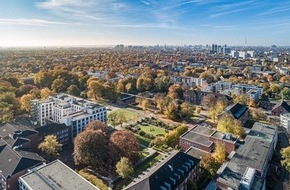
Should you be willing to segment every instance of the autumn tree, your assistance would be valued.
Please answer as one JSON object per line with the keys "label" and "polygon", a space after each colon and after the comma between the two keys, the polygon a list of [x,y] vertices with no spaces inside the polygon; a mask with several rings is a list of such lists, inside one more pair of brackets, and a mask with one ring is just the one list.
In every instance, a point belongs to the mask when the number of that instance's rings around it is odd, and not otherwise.
{"label": "autumn tree", "polygon": [[287,171],[290,172],[290,146],[289,146],[285,148],[282,148],[281,151],[281,155],[282,159],[281,162],[282,166],[284,166]]}
{"label": "autumn tree", "polygon": [[227,106],[226,102],[222,99],[218,99],[216,102],[215,101],[211,107],[209,107],[209,111],[208,113],[211,118],[214,122],[216,121],[216,117],[221,113],[223,112],[223,111]]}
{"label": "autumn tree", "polygon": [[116,165],[116,171],[122,178],[126,178],[132,174],[133,174],[133,170],[134,171],[131,163],[129,159],[125,157],[122,157],[118,163]]}
{"label": "autumn tree", "polygon": [[168,146],[175,147],[178,143],[179,137],[188,130],[187,126],[183,124],[182,124],[172,131],[169,131],[171,132],[165,134],[164,140],[165,142]]}
{"label": "autumn tree", "polygon": [[26,94],[24,95],[20,98],[21,108],[23,110],[26,112],[29,112],[30,110],[30,101],[34,99],[34,96],[30,94]]}
{"label": "autumn tree", "polygon": [[206,154],[203,158],[202,156],[201,162],[201,166],[208,174],[210,178],[214,178],[214,176],[215,176],[218,169],[219,169],[220,165],[214,157],[210,154]]}
{"label": "autumn tree", "polygon": [[247,98],[246,94],[242,94],[238,95],[233,98],[233,102],[236,103],[242,104],[243,105],[247,105]]}
{"label": "autumn tree", "polygon": [[102,84],[101,83],[101,82],[94,80],[92,80],[88,82],[88,97],[97,99],[98,98],[102,97],[102,92],[104,88]]}
{"label": "autumn tree", "polygon": [[110,157],[109,154],[109,148],[108,141],[106,137],[101,131],[97,130],[98,131],[90,130],[86,130],[78,134],[74,141],[74,150],[73,154],[74,158],[74,161],[76,165],[83,165],[97,167],[106,167],[107,164]]}
{"label": "autumn tree", "polygon": [[107,125],[104,123],[98,120],[94,120],[89,123],[88,124],[85,129],[86,130],[99,131],[103,133],[105,135],[107,135],[108,131]]}
{"label": "autumn tree", "polygon": [[117,155],[113,155],[114,160],[118,160],[122,157],[125,157],[129,159],[132,163],[136,163],[139,157],[139,152],[140,150],[137,138],[135,137],[133,133],[127,130],[120,130],[113,132],[113,133],[110,138],[111,146],[114,150],[110,151]]}
{"label": "autumn tree", "polygon": [[56,94],[48,88],[47,87],[42,89],[41,88],[40,96],[41,94],[41,99],[46,99],[50,96],[52,96]]}
{"label": "autumn tree", "polygon": [[193,116],[195,108],[194,107],[194,106],[187,102],[183,102],[180,106],[180,112],[181,116],[186,118],[188,119]]}
{"label": "autumn tree", "polygon": [[14,115],[13,112],[12,107],[13,109],[13,106],[5,102],[0,102],[0,123],[3,123],[8,122],[12,120]]}
{"label": "autumn tree", "polygon": [[166,108],[165,107],[164,113],[168,119],[176,120],[178,117],[178,108],[175,102],[170,102]]}
{"label": "autumn tree", "polygon": [[215,144],[215,149],[212,155],[220,165],[226,160],[227,153],[225,149],[224,145],[219,142]]}
{"label": "autumn tree", "polygon": [[49,159],[58,157],[59,155],[59,150],[60,152],[62,148],[62,144],[60,144],[57,140],[56,136],[52,135],[49,135],[45,137],[44,141],[39,144],[38,148],[47,155]]}
{"label": "autumn tree", "polygon": [[241,122],[237,120],[232,116],[228,114],[226,114],[222,116],[218,122],[217,129],[222,132],[227,133],[231,133],[237,136],[242,137],[243,135],[243,130]]}

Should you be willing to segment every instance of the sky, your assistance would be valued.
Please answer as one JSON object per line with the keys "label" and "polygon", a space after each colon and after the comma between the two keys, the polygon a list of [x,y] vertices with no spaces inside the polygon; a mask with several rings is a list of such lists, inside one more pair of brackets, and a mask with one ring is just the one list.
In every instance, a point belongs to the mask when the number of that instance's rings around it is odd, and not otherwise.
{"label": "sky", "polygon": [[232,45],[266,46],[271,45],[290,46],[290,0],[285,0],[0,0],[0,47],[11,46],[91,46],[124,44],[129,45],[185,45],[210,44],[214,43]]}

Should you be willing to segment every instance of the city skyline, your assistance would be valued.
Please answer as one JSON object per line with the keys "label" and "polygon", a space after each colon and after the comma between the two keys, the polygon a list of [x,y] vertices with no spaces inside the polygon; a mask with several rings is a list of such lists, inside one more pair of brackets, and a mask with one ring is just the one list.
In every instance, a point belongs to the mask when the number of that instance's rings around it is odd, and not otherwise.
{"label": "city skyline", "polygon": [[275,44],[279,46],[290,46],[290,41],[288,35],[290,31],[290,17],[288,13],[290,9],[290,2],[284,1],[268,1],[248,0],[244,1],[206,0],[172,0],[164,1],[142,0],[138,1],[130,0],[49,0],[42,1],[38,0],[12,0],[0,2],[1,9],[0,18],[0,47],[11,46],[88,46],[126,44],[139,45],[146,45],[167,44],[174,45],[209,44],[213,43],[235,45],[263,46]]}

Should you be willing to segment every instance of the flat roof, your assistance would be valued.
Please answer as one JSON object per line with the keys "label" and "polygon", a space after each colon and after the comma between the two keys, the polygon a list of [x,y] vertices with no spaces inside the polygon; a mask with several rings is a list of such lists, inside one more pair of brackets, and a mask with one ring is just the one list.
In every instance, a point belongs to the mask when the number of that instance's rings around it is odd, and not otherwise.
{"label": "flat roof", "polygon": [[182,136],[182,138],[192,142],[196,143],[209,147],[213,142],[209,140],[209,137],[207,136],[201,135],[191,131],[188,131],[187,133]]}
{"label": "flat roof", "polygon": [[31,172],[20,177],[20,180],[24,182],[24,184],[32,189],[50,190],[54,189],[65,190],[99,190],[99,189],[86,180],[70,168],[60,161],[58,160],[57,160],[45,165],[43,165],[31,171]]}
{"label": "flat roof", "polygon": [[197,148],[191,146],[185,153],[195,158],[200,159],[208,154],[211,154],[207,152]]}
{"label": "flat roof", "polygon": [[196,125],[191,131],[193,132],[207,136],[209,136],[216,131],[210,128],[199,125]]}

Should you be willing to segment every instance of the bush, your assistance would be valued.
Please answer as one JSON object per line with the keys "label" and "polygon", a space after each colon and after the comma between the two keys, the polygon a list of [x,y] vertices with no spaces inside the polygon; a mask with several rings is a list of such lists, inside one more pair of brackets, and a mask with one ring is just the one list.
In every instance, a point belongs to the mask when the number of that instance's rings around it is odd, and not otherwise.
{"label": "bush", "polygon": [[96,186],[100,189],[102,190],[106,190],[110,188],[102,181],[102,180],[91,174],[90,173],[83,170],[79,171],[79,174],[87,180],[91,182],[92,184]]}
{"label": "bush", "polygon": [[141,130],[137,133],[141,136],[143,136],[147,134],[143,131]]}

